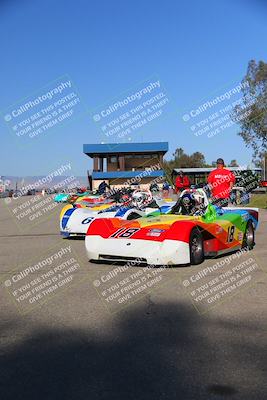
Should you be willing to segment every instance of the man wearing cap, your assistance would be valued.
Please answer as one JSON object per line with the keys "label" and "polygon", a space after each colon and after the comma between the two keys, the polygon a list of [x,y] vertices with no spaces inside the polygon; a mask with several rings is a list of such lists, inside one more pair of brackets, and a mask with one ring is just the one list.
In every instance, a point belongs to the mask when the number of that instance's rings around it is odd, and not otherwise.
{"label": "man wearing cap", "polygon": [[190,187],[190,182],[189,178],[185,175],[184,175],[183,171],[180,171],[175,181],[175,183],[176,193],[180,193],[179,192]]}
{"label": "man wearing cap", "polygon": [[212,203],[219,206],[223,207],[227,207],[229,202],[232,188],[235,182],[235,177],[233,173],[229,170],[225,168],[224,160],[222,158],[218,158],[216,164],[217,162],[217,168],[210,173],[208,177],[208,183],[212,193]]}

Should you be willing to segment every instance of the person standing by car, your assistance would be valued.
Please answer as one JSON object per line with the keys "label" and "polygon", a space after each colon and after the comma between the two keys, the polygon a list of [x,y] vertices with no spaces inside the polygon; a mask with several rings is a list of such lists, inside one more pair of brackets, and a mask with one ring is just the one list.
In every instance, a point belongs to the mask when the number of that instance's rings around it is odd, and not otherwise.
{"label": "person standing by car", "polygon": [[232,189],[235,182],[235,175],[229,170],[225,168],[224,160],[222,158],[218,158],[216,163],[218,167],[210,173],[208,177],[208,183],[211,190],[212,196],[211,201],[212,199],[212,204],[217,205],[221,207],[227,207],[229,202]]}
{"label": "person standing by car", "polygon": [[167,180],[164,180],[162,185],[162,189],[163,197],[164,198],[168,197],[169,195],[170,186]]}
{"label": "person standing by car", "polygon": [[107,188],[110,189],[110,186],[104,181],[102,181],[99,186],[98,189],[99,194],[103,195],[106,191]]}
{"label": "person standing by car", "polygon": [[190,187],[190,181],[188,177],[189,176],[184,175],[183,171],[180,171],[175,181],[175,185],[176,193],[180,193],[179,192]]}
{"label": "person standing by car", "polygon": [[152,193],[159,192],[159,187],[157,183],[156,182],[152,182],[150,185],[149,189]]}

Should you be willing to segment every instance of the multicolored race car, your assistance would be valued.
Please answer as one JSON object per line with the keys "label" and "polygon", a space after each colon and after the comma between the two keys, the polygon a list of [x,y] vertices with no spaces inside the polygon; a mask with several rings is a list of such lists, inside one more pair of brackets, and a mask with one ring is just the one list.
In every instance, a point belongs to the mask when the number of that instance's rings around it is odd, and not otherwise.
{"label": "multicolored race car", "polygon": [[108,261],[121,261],[126,262],[136,259],[140,262],[155,265],[201,264],[206,256],[215,256],[228,253],[246,247],[251,250],[254,245],[254,232],[258,223],[258,209],[248,208],[220,208],[209,204],[206,194],[202,189],[189,189],[184,191],[176,204],[167,215],[152,215],[131,221],[127,221],[116,218],[95,219],[90,225],[85,240],[86,250],[89,260]]}
{"label": "multicolored race car", "polygon": [[68,197],[69,199],[70,194],[68,193],[60,193],[56,195],[55,194],[54,201],[58,203],[62,203],[67,202]]}
{"label": "multicolored race car", "polygon": [[86,191],[81,191],[83,192],[71,193],[60,193],[55,195],[54,200],[55,202],[64,203],[62,202],[67,202],[72,204],[76,202],[77,201],[84,199],[88,199],[88,201],[94,202],[99,200],[101,196],[100,195],[92,194]]}
{"label": "multicolored race car", "polygon": [[89,207],[81,204],[74,206],[70,204],[65,206],[61,211],[60,216],[60,232],[63,237],[78,236],[82,236],[86,234],[88,227],[89,222],[93,220],[98,213],[110,208],[116,203],[108,203],[96,205],[94,204]]}
{"label": "multicolored race car", "polygon": [[103,202],[107,199],[106,198],[102,196],[98,195],[90,195],[86,194],[80,195],[75,194],[70,196],[67,201],[71,204],[77,204],[80,202],[86,202],[89,204],[93,204]]}
{"label": "multicolored race car", "polygon": [[[130,220],[142,217],[142,216],[154,213],[159,214],[168,212],[176,202],[167,202],[163,200],[154,200],[150,191],[136,191],[130,196],[123,196],[120,202],[113,202],[112,204],[106,203],[92,207],[80,208],[77,203],[75,207],[64,207],[60,216],[60,229],[61,235],[65,238],[73,236],[85,236],[89,226],[92,221],[97,218],[112,218],[114,217],[126,220]],[[111,199],[106,200],[111,202]]]}

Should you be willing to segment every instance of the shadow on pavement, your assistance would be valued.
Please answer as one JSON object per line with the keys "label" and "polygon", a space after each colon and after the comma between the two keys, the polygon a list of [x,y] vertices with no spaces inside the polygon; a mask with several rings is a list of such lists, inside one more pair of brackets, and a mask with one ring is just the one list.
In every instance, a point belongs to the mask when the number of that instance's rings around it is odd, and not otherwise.
{"label": "shadow on pavement", "polygon": [[[254,341],[253,336],[262,329],[249,322],[236,322],[217,320],[208,316],[200,316],[191,308],[182,304],[157,304],[150,302],[148,305],[125,311],[114,317],[115,330],[116,334],[99,336],[88,330],[57,330],[47,327],[31,333],[29,338],[9,348],[1,349],[1,399],[46,400],[92,400],[99,399],[116,400],[198,399],[226,399],[259,400],[264,399],[264,362],[265,346]],[[13,324],[2,329],[2,337],[17,329]]]}

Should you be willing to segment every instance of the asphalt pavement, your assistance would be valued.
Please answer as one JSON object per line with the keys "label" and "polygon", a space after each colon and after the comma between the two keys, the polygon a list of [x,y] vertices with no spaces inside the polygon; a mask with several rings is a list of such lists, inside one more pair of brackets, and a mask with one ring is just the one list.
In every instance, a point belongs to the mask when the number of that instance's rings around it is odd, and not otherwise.
{"label": "asphalt pavement", "polygon": [[262,400],[267,398],[266,360],[267,294],[266,274],[267,270],[267,210],[261,210],[259,228],[256,234],[256,245],[253,251],[206,260],[202,265],[170,268],[147,268],[141,265],[92,264],[88,261],[85,252],[84,240],[63,240],[59,234],[59,213],[62,205],[55,206],[51,200],[41,204],[41,198],[33,204],[32,197],[7,202],[0,198],[1,358],[1,399],[68,400],[106,400],[205,399]]}

